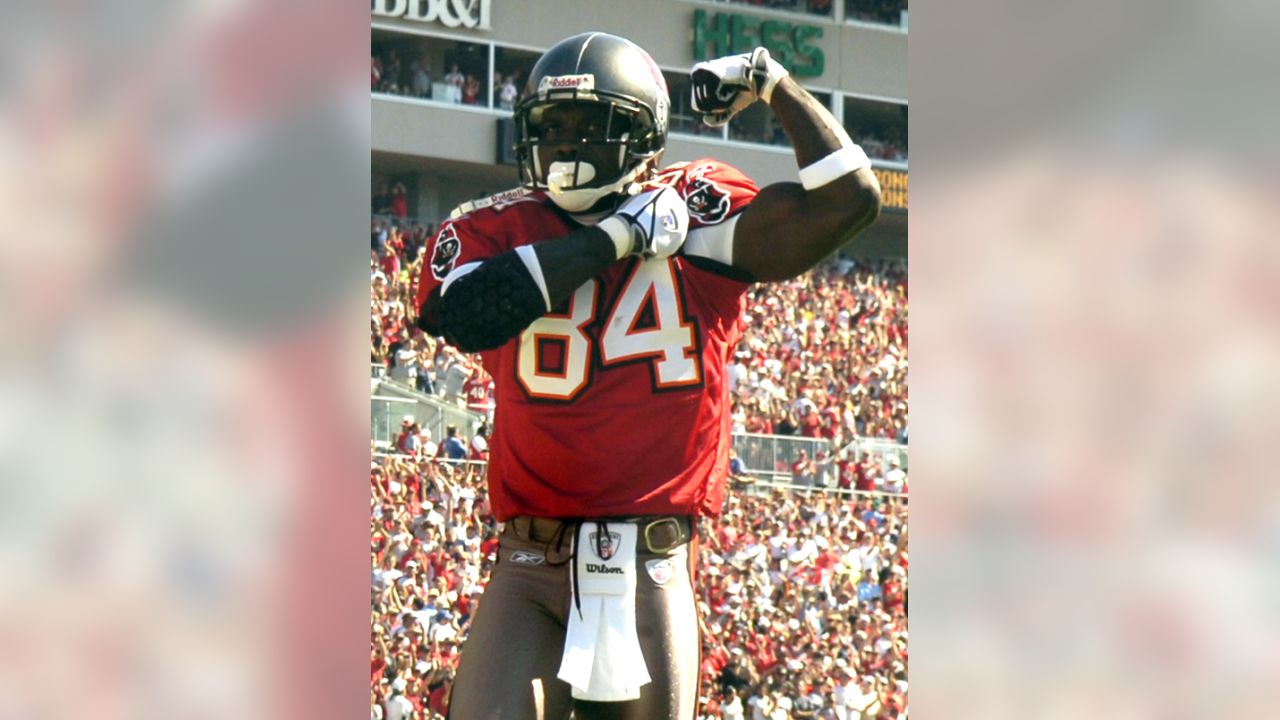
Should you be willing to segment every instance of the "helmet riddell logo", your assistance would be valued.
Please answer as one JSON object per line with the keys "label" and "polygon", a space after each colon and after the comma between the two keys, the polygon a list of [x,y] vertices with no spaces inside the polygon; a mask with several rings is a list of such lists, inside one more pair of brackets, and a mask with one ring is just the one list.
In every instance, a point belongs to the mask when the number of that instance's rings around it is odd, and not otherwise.
{"label": "helmet riddell logo", "polygon": [[548,76],[541,78],[537,90],[539,94],[552,90],[574,89],[586,91],[595,90],[595,78],[593,74],[580,74],[578,75]]}

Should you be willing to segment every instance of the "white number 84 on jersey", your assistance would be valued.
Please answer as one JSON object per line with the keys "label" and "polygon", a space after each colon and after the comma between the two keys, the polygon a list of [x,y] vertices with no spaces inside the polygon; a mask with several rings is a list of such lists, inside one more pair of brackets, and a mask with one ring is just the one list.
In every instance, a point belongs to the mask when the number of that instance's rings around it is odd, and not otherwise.
{"label": "white number 84 on jersey", "polygon": [[[598,349],[602,365],[608,366],[644,358],[652,358],[654,384],[661,389],[696,385],[702,382],[702,369],[692,324],[685,321],[673,263],[668,259],[653,259],[636,264],[603,326]],[[531,397],[570,401],[587,385],[591,366],[592,340],[584,330],[596,317],[600,291],[599,281],[592,279],[580,287],[571,298],[567,314],[546,314],[524,331],[519,340],[518,379]],[[553,347],[559,349],[559,362],[547,362]]]}

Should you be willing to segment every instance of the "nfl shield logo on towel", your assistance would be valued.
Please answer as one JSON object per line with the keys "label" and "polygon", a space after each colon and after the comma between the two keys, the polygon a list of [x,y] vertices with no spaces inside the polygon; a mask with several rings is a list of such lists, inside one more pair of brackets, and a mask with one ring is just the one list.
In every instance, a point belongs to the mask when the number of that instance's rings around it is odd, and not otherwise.
{"label": "nfl shield logo on towel", "polygon": [[592,532],[588,534],[595,554],[602,560],[606,561],[613,557],[621,540],[621,534],[614,532]]}
{"label": "nfl shield logo on towel", "polygon": [[645,565],[648,573],[652,580],[658,585],[662,585],[669,581],[673,576],[674,570],[671,560],[665,559],[655,559],[647,561]]}

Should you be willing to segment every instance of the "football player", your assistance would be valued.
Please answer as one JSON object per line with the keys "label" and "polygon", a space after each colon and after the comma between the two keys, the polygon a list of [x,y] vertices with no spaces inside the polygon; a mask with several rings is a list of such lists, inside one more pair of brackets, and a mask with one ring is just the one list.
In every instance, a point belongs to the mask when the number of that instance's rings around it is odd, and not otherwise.
{"label": "football player", "polygon": [[752,283],[794,278],[846,243],[878,216],[881,193],[866,156],[822,105],[796,83],[765,49],[699,63],[692,68],[692,106],[709,126],[721,126],[752,103],[766,102],[794,146],[799,180],[758,188],[736,168],[708,158],[662,166],[670,101],[663,75],[646,51],[622,37],[592,31],[560,41],[538,60],[514,112],[521,188],[462,206],[438,229],[417,297],[420,327],[468,352],[478,352],[495,383],[496,410],[487,475],[492,512],[504,524],[498,560],[463,649],[449,712],[453,719],[522,718],[694,718],[700,650],[693,584],[697,517],[716,515],[722,506],[731,443],[725,367],[743,328],[744,294]]}

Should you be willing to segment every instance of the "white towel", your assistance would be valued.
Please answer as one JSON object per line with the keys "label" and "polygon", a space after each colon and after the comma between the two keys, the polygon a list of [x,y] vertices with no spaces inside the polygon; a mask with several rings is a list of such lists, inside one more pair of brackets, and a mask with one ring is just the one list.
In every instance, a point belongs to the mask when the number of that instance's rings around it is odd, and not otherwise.
{"label": "white towel", "polygon": [[[579,529],[576,549],[577,597],[571,599],[564,651],[558,677],[571,685],[573,697],[580,700],[614,702],[638,699],[642,686],[651,681],[642,653],[636,628],[635,608],[636,576],[635,561],[638,526],[623,522],[604,524],[586,522]],[[600,536],[602,525],[608,535]]]}

